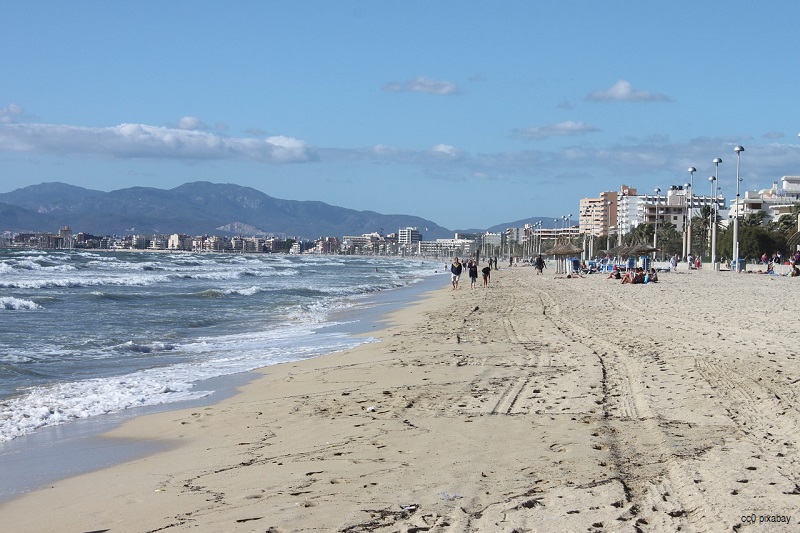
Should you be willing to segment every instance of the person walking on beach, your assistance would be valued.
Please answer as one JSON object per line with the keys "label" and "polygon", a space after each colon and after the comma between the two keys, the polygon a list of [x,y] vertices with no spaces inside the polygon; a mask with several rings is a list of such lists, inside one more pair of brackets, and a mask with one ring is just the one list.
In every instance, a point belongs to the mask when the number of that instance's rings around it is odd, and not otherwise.
{"label": "person walking on beach", "polygon": [[491,267],[489,266],[485,266],[482,270],[483,286],[484,288],[488,288],[491,272]]}
{"label": "person walking on beach", "polygon": [[478,272],[477,263],[471,260],[470,260],[468,264],[468,272],[470,280],[471,285],[471,289],[475,289],[477,285],[477,280]]}
{"label": "person walking on beach", "polygon": [[543,275],[543,270],[546,266],[542,256],[540,254],[535,258],[534,262],[534,266],[537,272],[537,275]]}
{"label": "person walking on beach", "polygon": [[459,262],[458,257],[455,257],[451,265],[451,277],[453,289],[455,291],[458,287],[458,282],[463,269],[463,265]]}

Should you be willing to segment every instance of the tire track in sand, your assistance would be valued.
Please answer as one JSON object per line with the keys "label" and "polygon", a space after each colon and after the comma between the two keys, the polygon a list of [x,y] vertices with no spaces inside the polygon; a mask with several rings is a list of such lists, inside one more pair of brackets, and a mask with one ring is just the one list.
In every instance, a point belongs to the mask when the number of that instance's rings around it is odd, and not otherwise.
{"label": "tire track in sand", "polygon": [[594,352],[599,359],[603,369],[603,404],[606,433],[616,471],[625,487],[627,503],[620,520],[636,520],[634,529],[641,530],[640,524],[668,530],[684,529],[688,526],[694,531],[708,531],[708,527],[725,523],[714,511],[714,507],[691,482],[692,477],[683,469],[680,459],[669,444],[671,437],[664,429],[665,421],[652,408],[648,400],[648,393],[643,384],[643,368],[635,354],[603,339],[601,331],[594,331],[561,314],[557,303],[550,294],[542,292],[540,296],[546,315],[561,332]]}

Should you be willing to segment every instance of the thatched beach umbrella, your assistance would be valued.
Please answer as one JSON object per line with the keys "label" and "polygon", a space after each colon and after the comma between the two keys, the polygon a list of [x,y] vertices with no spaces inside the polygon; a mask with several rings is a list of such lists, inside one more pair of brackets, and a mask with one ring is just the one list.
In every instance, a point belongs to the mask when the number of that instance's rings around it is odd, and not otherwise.
{"label": "thatched beach umbrella", "polygon": [[567,244],[563,249],[561,255],[569,256],[577,254],[582,254],[584,250],[582,247],[572,244]]}
{"label": "thatched beach umbrella", "polygon": [[561,250],[562,252],[563,245],[557,245],[549,249],[544,252],[544,255],[549,256],[556,256],[561,255]]}
{"label": "thatched beach umbrella", "polygon": [[640,244],[633,247],[629,252],[632,256],[648,254],[660,250],[660,249],[647,244]]}
{"label": "thatched beach umbrella", "polygon": [[609,250],[609,254],[622,257],[626,257],[630,254],[631,247],[623,245],[619,245]]}
{"label": "thatched beach umbrella", "polygon": [[567,263],[567,258],[583,252],[583,248],[571,243],[565,243],[552,248],[548,253],[556,257],[556,273],[564,272],[568,272]]}

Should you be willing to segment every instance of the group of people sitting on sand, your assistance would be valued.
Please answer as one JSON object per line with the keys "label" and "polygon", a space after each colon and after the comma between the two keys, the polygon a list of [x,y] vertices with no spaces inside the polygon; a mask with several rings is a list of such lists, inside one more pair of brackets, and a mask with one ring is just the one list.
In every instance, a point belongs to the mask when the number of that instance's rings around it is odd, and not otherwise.
{"label": "group of people sitting on sand", "polygon": [[658,282],[658,275],[655,268],[650,268],[648,271],[641,267],[637,267],[634,269],[628,269],[626,273],[622,274],[618,266],[614,266],[612,271],[606,279],[621,279],[621,284],[642,284]]}

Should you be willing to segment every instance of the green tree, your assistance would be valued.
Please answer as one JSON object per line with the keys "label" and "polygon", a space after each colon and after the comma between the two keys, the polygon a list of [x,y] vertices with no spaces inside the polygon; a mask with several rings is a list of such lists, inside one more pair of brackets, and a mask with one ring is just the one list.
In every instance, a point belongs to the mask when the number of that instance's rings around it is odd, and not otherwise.
{"label": "green tree", "polygon": [[[763,253],[770,255],[778,251],[785,253],[787,239],[784,235],[778,232],[770,231],[766,226],[742,226],[739,230],[740,255],[742,259],[751,262],[752,260],[760,258]],[[733,257],[733,234],[732,227],[728,227],[721,237],[719,244],[719,249],[722,256],[729,257]]]}
{"label": "green tree", "polygon": [[623,236],[623,241],[624,245],[631,246],[644,243],[653,243],[654,225],[647,223],[637,225],[631,232]]}
{"label": "green tree", "polygon": [[768,213],[763,210],[759,210],[761,211],[750,213],[743,217],[740,221],[740,226],[746,227],[750,227],[761,226],[765,218],[769,217]]}
{"label": "green tree", "polygon": [[282,253],[289,253],[292,247],[296,241],[295,239],[287,239],[287,240],[283,242],[281,249]]}
{"label": "green tree", "polygon": [[700,209],[700,215],[695,217],[691,220],[692,230],[692,254],[697,257],[710,257],[710,231],[709,231],[712,213],[711,206],[702,206]]}
{"label": "green tree", "polygon": [[672,222],[665,222],[664,225],[658,228],[658,246],[661,251],[659,255],[667,256],[671,256],[676,254],[681,255],[683,246],[683,235]]}

